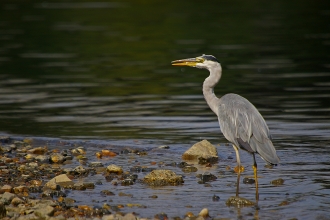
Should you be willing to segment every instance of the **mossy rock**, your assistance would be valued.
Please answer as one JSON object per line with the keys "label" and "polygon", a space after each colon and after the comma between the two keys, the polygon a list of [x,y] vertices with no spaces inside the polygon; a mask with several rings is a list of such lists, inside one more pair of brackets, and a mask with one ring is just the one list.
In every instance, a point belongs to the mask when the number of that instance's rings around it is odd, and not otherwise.
{"label": "mossy rock", "polygon": [[182,176],[175,174],[173,171],[169,170],[154,170],[148,174],[144,177],[143,182],[151,186],[157,186],[176,185],[180,185],[184,183]]}

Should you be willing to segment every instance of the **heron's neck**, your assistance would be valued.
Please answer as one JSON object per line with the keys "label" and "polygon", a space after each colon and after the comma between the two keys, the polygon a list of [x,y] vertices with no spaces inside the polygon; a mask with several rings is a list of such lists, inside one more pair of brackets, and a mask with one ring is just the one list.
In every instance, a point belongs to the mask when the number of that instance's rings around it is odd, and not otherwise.
{"label": "heron's neck", "polygon": [[203,84],[203,94],[207,103],[213,112],[218,116],[218,106],[219,100],[214,93],[214,88],[220,80],[222,71],[221,68],[220,64],[215,68],[209,69],[210,73],[209,77],[206,78]]}

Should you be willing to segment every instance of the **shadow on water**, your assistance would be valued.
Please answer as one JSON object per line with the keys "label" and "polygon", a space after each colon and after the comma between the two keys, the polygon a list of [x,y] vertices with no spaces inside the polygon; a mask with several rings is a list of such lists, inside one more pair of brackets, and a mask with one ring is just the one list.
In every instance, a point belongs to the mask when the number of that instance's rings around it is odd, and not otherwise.
{"label": "shadow on water", "polygon": [[[60,138],[70,141],[83,141],[96,145],[90,152],[96,151],[98,143],[104,141],[122,147],[127,146],[152,148],[164,144],[170,145],[171,150],[159,155],[155,153],[144,159],[146,164],[153,160],[179,162],[181,153],[191,144],[202,139],[207,139],[216,144],[222,158],[214,172],[222,171],[226,165],[236,163],[225,159],[233,155],[232,147],[223,147],[227,142],[220,133],[216,118],[207,106],[201,93],[202,82],[208,72],[191,68],[174,68],[169,65],[172,60],[196,56],[205,53],[214,55],[221,61],[223,68],[223,78],[214,91],[219,95],[231,92],[240,94],[255,104],[267,121],[282,164],[271,170],[261,167],[261,209],[257,215],[261,218],[271,219],[288,218],[308,219],[327,216],[329,203],[329,159],[328,155],[330,131],[329,96],[330,75],[329,48],[330,43],[329,26],[330,6],[326,1],[280,1],[263,3],[206,1],[154,2],[150,1],[100,2],[85,2],[3,1],[0,5],[0,105],[1,132],[15,137],[26,136],[46,138]],[[198,212],[202,207],[209,207],[212,216],[237,217],[249,218],[256,214],[252,208],[237,209],[225,207],[222,202],[234,193],[235,174],[230,173],[212,183],[210,188],[196,183],[195,175],[185,176],[185,185],[181,187],[168,187],[149,190],[139,186],[117,188],[131,194],[152,209],[137,209],[139,214],[151,217],[159,211],[164,211],[171,216],[182,216],[188,211]],[[242,193],[245,197],[253,199],[252,186],[243,185]],[[284,178],[285,184],[281,186],[272,186],[270,180]],[[129,203],[128,198],[113,198],[114,203]],[[252,164],[251,158],[243,153],[243,164]],[[158,194],[160,199],[149,202],[148,194]],[[213,194],[220,195],[220,203],[212,202]],[[118,163],[128,169],[128,164],[119,159]],[[180,208],[187,203],[193,208]],[[86,192],[90,196],[98,197],[91,192]],[[84,197],[77,200],[84,203]]]}

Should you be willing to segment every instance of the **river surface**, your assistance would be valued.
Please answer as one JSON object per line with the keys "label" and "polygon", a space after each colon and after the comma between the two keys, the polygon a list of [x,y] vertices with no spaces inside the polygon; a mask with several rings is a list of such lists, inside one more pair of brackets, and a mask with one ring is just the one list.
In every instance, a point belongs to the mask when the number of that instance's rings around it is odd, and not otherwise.
{"label": "river surface", "polygon": [[[171,60],[193,57],[204,54],[212,54],[220,60],[223,68],[223,77],[214,92],[219,96],[228,93],[237,93],[251,101],[259,110],[266,120],[271,132],[281,163],[273,169],[263,168],[263,161],[258,159],[261,174],[260,187],[260,209],[257,214],[261,219],[329,219],[330,213],[330,57],[330,5],[328,1],[287,1],[281,0],[272,2],[252,1],[133,1],[103,2],[83,1],[5,1],[0,2],[0,133],[14,138],[31,137],[42,140],[87,141],[95,146],[99,143],[148,149],[163,145],[170,145],[170,151],[161,154],[162,160],[174,160],[179,163],[181,154],[195,142],[206,139],[217,146],[220,158],[225,159],[216,166],[225,167],[228,156],[234,156],[234,152],[220,132],[217,119],[204,100],[201,92],[202,82],[209,73],[203,69],[171,67]],[[236,177],[234,173],[212,183],[212,188],[190,183],[188,177],[185,185],[181,187],[168,187],[146,191],[132,188],[136,196],[150,208],[136,211],[142,216],[150,217],[164,210],[170,217],[183,215],[190,210],[196,213],[204,207],[209,207],[211,217],[252,219],[256,211],[252,208],[235,209],[224,205],[225,199],[234,194]],[[254,186],[242,185],[242,195],[253,200]],[[252,158],[242,151],[242,162],[247,165],[247,175],[251,174]],[[162,199],[148,202],[148,194],[162,194]],[[284,185],[273,187],[270,180],[284,178]],[[220,202],[213,202],[211,198],[215,193],[221,197]],[[156,161],[160,156],[151,154]],[[189,204],[188,208],[181,204]]]}

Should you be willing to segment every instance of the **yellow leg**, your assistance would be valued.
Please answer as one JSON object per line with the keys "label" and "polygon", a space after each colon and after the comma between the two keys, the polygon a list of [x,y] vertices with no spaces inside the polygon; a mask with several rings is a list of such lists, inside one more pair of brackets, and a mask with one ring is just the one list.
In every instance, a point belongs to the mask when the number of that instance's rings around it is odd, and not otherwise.
{"label": "yellow leg", "polygon": [[237,163],[238,168],[237,177],[237,184],[236,193],[236,197],[240,196],[239,195],[239,185],[240,181],[241,165],[240,158],[238,149],[234,144],[233,147],[236,153]]}
{"label": "yellow leg", "polygon": [[258,184],[257,169],[257,164],[255,159],[255,155],[253,152],[253,158],[254,162],[253,167],[255,182],[256,192],[256,201],[258,204],[259,197],[258,188]]}

